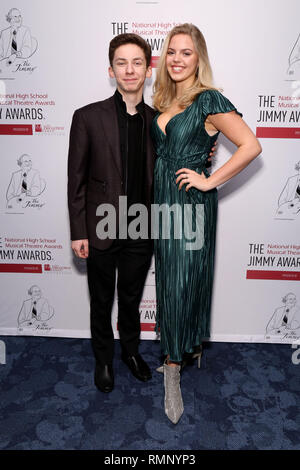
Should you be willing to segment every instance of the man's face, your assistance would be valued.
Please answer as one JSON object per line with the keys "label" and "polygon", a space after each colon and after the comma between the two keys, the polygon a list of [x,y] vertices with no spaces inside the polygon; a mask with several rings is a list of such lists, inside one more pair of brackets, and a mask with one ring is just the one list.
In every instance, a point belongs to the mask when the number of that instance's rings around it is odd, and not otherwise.
{"label": "man's face", "polygon": [[32,165],[31,159],[27,156],[25,156],[22,158],[21,165],[21,169],[24,171],[29,171],[31,169]]}
{"label": "man's face", "polygon": [[41,292],[39,288],[37,287],[33,287],[32,290],[32,297],[35,301],[36,300],[41,298]]}
{"label": "man's face", "polygon": [[118,90],[128,93],[137,93],[143,86],[146,78],[151,78],[152,70],[150,66],[147,69],[145,55],[143,50],[138,46],[134,44],[128,44],[120,46],[116,50],[114,56],[112,67],[109,67],[109,76],[116,79]]}
{"label": "man's face", "polygon": [[22,23],[22,17],[20,11],[16,9],[14,9],[11,13],[11,26],[18,27],[20,27]]}
{"label": "man's face", "polygon": [[286,305],[289,306],[294,306],[296,303],[296,296],[293,294],[289,294],[286,299]]}

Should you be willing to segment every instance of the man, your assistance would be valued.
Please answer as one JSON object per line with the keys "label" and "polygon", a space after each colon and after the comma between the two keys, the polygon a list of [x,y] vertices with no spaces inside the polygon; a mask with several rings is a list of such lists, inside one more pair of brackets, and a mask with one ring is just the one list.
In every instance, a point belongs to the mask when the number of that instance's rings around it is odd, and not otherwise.
{"label": "man", "polygon": [[10,26],[2,31],[0,35],[0,60],[7,58],[9,63],[11,63],[17,58],[28,58],[35,52],[36,46],[36,40],[32,38],[29,28],[22,25],[22,17],[20,12],[17,8],[12,8],[5,17],[10,24]]}
{"label": "man", "polygon": [[289,202],[297,198],[299,198],[300,200],[300,161],[298,161],[295,166],[295,169],[298,173],[288,179],[283,190],[282,191],[279,197],[278,204],[279,208],[283,203]]}
{"label": "man", "polygon": [[289,65],[287,73],[290,78],[292,76],[293,79],[298,79],[299,81],[300,73],[300,33],[293,47],[288,60]]}
{"label": "man", "polygon": [[[151,213],[153,171],[155,156],[150,137],[150,127],[155,111],[143,102],[143,88],[146,78],[151,78],[151,49],[147,42],[136,34],[121,34],[110,41],[109,54],[110,65],[109,76],[116,79],[117,89],[114,95],[108,99],[85,106],[74,113],[70,134],[68,173],[68,199],[72,244],[72,248],[77,257],[87,258],[87,267],[91,312],[91,329],[92,345],[96,361],[95,374],[95,385],[103,392],[111,392],[114,386],[113,360],[114,348],[114,338],[111,322],[111,311],[114,298],[116,270],[118,270],[117,292],[118,296],[118,326],[122,351],[122,359],[136,378],[142,381],[148,381],[151,377],[150,369],[138,352],[140,329],[139,306],[147,273],[151,263],[153,248],[151,239],[123,239],[120,233],[125,231],[118,226],[119,214],[119,196],[127,196],[127,206],[137,203],[145,205]],[[116,211],[117,239],[97,238],[96,227],[101,218],[96,215],[97,206],[105,203],[113,205]]]}
{"label": "man", "polygon": [[48,300],[42,297],[42,293],[40,289],[37,285],[32,285],[28,291],[28,294],[32,297],[29,299],[24,301],[18,317],[18,327],[25,327],[33,325],[36,321],[47,321],[54,315],[54,311],[53,307],[49,304]]}
{"label": "man", "polygon": [[114,95],[108,99],[85,106],[74,113],[70,134],[68,177],[68,194],[72,247],[75,254],[82,258],[87,258],[87,268],[91,307],[91,329],[92,345],[96,361],[95,376],[95,384],[102,392],[110,392],[114,385],[113,361],[114,345],[114,337],[111,322],[111,310],[114,298],[116,271],[118,269],[118,325],[123,360],[137,379],[145,382],[151,378],[150,369],[138,352],[140,329],[139,305],[153,250],[151,240],[111,239],[99,239],[96,234],[96,226],[100,219],[96,214],[97,207],[103,203],[111,203],[116,209],[118,221],[119,215],[119,196],[127,196],[128,207],[135,202],[145,204],[150,210],[154,161],[154,153],[149,134],[154,111],[143,102],[143,88],[145,79],[151,77],[151,48],[142,38],[134,34],[123,34],[116,37],[111,41],[109,51],[110,66],[109,76],[116,79],[117,89]]}
{"label": "man", "polygon": [[41,194],[45,188],[45,182],[40,176],[39,171],[32,168],[32,162],[29,155],[24,154],[19,157],[17,161],[18,166],[20,166],[20,170],[13,173],[8,187],[6,196],[7,204],[11,204],[12,199],[16,198],[21,201],[25,196],[30,196],[35,197]]}
{"label": "man", "polygon": [[295,170],[298,172],[293,176],[289,177],[279,197],[278,202],[278,208],[276,214],[277,218],[288,218],[293,219],[300,211],[300,161],[298,161],[295,166]]}
{"label": "man", "polygon": [[292,293],[288,293],[283,297],[282,301],[284,306],[277,308],[271,318],[266,328],[266,333],[271,334],[287,334],[289,330],[297,330],[300,326],[300,309],[297,304],[297,300],[296,295]]}

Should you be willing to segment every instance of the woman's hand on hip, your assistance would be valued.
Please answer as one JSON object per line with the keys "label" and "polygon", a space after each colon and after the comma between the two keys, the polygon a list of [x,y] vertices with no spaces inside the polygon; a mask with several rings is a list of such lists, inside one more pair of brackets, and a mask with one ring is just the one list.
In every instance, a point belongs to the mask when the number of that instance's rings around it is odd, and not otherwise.
{"label": "woman's hand on hip", "polygon": [[203,172],[199,173],[193,170],[185,168],[183,168],[174,173],[178,176],[176,180],[176,184],[180,183],[178,188],[180,191],[184,184],[186,184],[185,190],[188,191],[192,187],[205,192],[211,189],[209,183],[209,178],[206,177]]}

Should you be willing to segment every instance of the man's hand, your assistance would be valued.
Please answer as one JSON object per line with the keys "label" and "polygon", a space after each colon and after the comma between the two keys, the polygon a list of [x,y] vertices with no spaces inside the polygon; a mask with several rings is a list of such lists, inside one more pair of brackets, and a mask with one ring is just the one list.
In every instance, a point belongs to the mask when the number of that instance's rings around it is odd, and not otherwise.
{"label": "man's hand", "polygon": [[72,249],[76,256],[80,258],[87,258],[89,253],[89,246],[88,239],[84,239],[82,240],[76,240],[72,241],[71,246]]}
{"label": "man's hand", "polygon": [[215,156],[215,152],[217,145],[217,141],[216,141],[211,149],[211,151],[209,155],[208,161],[210,161],[213,159],[211,158]]}
{"label": "man's hand", "polygon": [[17,54],[13,53],[15,54],[10,55],[7,60],[6,63],[6,65],[10,65],[16,60],[17,56]]}

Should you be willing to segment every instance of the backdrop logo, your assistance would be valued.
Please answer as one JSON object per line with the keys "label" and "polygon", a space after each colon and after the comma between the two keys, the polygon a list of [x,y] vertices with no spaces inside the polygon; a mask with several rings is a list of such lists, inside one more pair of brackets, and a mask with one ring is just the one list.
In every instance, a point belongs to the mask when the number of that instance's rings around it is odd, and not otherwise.
{"label": "backdrop logo", "polygon": [[10,211],[12,210],[17,212],[23,214],[25,209],[32,208],[40,209],[46,204],[41,201],[41,196],[46,187],[46,182],[41,176],[38,170],[33,168],[31,157],[27,154],[23,154],[17,159],[17,164],[20,168],[19,170],[12,173],[9,185],[8,186],[6,194],[6,209]]}
{"label": "backdrop logo", "polygon": [[276,212],[275,219],[293,220],[297,217],[300,212],[300,160],[295,165],[296,174],[293,175],[288,178],[278,200],[278,207]]}
{"label": "backdrop logo", "polygon": [[300,34],[299,34],[296,41],[293,46],[290,53],[288,60],[288,66],[287,75],[289,79],[298,80],[300,80]]}
{"label": "backdrop logo", "polygon": [[36,124],[35,127],[35,133],[41,133],[49,135],[49,134],[56,135],[65,135],[64,132],[64,126],[60,126],[48,124],[44,124],[43,126],[40,124]]}
{"label": "backdrop logo", "polygon": [[300,308],[298,304],[296,296],[293,292],[288,292],[282,299],[282,305],[277,307],[267,325],[266,330],[266,338],[269,339],[275,336],[279,337],[281,340],[288,339],[300,339]]}
{"label": "backdrop logo", "polygon": [[29,27],[23,24],[23,16],[21,10],[12,7],[6,14],[6,20],[9,26],[1,30],[0,35],[0,72],[13,72],[11,73],[21,72],[32,73],[36,67],[31,64],[29,60],[35,53],[37,51],[38,45],[37,39],[32,35]]}
{"label": "backdrop logo", "polygon": [[58,274],[71,274],[72,272],[71,267],[69,266],[65,266],[54,264],[56,265],[44,264],[44,271],[45,273]]}
{"label": "backdrop logo", "polygon": [[48,326],[48,321],[53,317],[54,313],[54,309],[49,302],[43,295],[40,287],[36,285],[32,285],[28,290],[28,295],[30,296],[28,299],[24,300],[20,311],[18,317],[18,325],[19,331],[23,331],[24,328],[28,329],[39,330],[49,330],[52,328]]}

